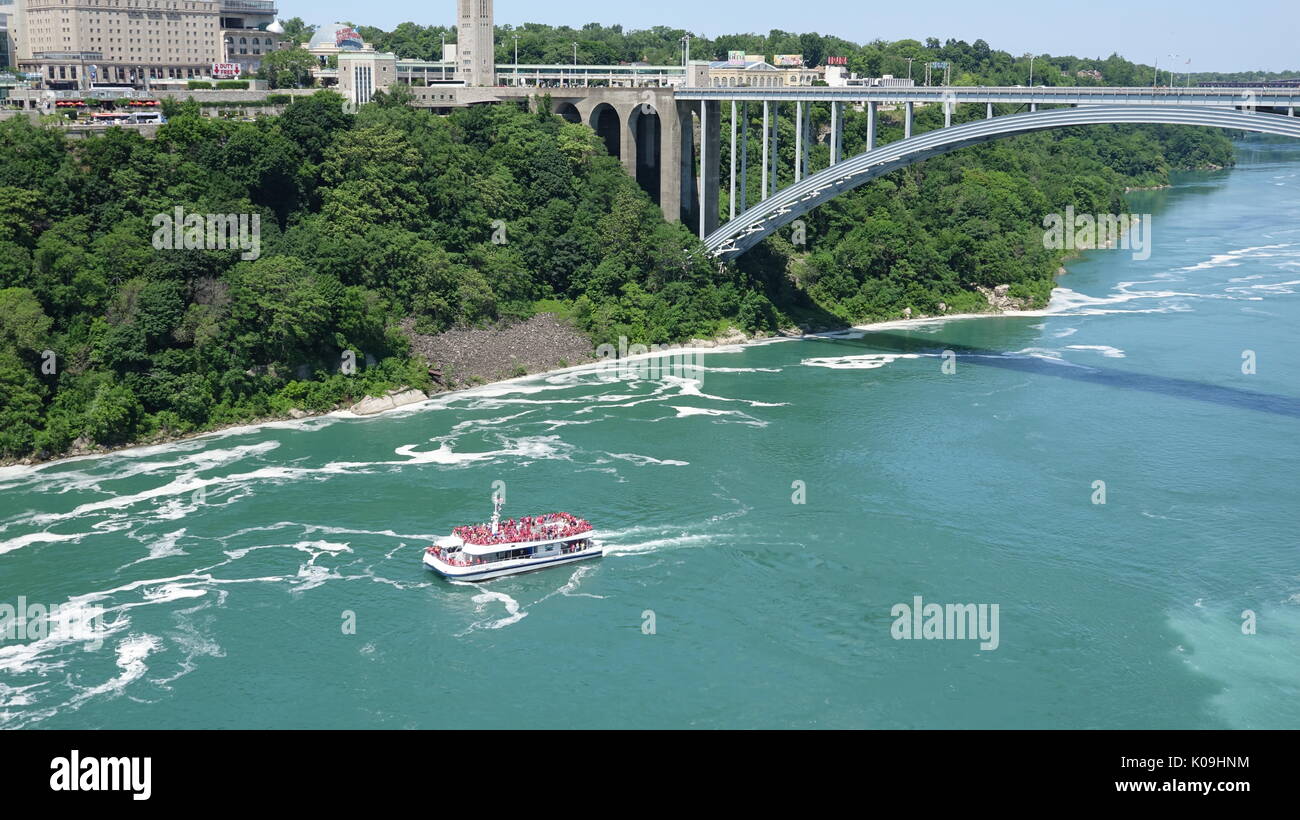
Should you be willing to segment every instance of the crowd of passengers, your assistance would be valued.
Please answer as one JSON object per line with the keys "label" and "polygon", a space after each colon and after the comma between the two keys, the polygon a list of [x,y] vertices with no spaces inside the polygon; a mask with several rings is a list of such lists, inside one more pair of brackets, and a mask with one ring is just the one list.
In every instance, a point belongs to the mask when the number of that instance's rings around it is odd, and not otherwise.
{"label": "crowd of passengers", "polygon": [[526,516],[517,520],[512,518],[499,523],[496,534],[487,524],[457,527],[452,532],[467,544],[483,546],[497,544],[565,538],[591,531],[593,527],[585,520],[564,512],[539,516]]}

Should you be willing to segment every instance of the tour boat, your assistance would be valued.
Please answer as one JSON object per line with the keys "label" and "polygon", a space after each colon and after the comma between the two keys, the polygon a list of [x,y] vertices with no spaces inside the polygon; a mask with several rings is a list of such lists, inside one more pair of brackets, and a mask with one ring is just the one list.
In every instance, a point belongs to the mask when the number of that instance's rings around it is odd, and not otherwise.
{"label": "tour boat", "polygon": [[440,538],[425,550],[424,566],[452,580],[481,581],[601,557],[603,551],[591,524],[570,514],[561,512],[501,521],[499,501],[488,524],[455,527],[451,535]]}

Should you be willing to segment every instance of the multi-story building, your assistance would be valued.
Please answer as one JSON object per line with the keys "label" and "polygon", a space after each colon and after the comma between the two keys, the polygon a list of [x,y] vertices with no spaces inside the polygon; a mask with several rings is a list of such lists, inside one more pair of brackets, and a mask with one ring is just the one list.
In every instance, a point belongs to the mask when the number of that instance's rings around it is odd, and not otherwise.
{"label": "multi-story building", "polygon": [[459,64],[459,74],[468,86],[496,86],[495,67],[495,44],[493,4],[492,0],[458,0],[457,57]]}
{"label": "multi-story building", "polygon": [[[83,89],[93,85],[118,84],[146,85],[150,80],[207,77],[215,63],[237,62],[255,69],[264,53],[277,47],[278,38],[261,30],[275,21],[275,3],[256,0],[16,0],[17,36],[16,63],[26,71],[40,74],[46,87],[58,89]],[[238,42],[251,36],[261,40],[254,55],[252,44]]]}
{"label": "multi-story building", "polygon": [[18,43],[21,32],[21,20],[18,8],[15,4],[15,0],[0,0],[0,67],[8,67],[16,65],[18,50]]}
{"label": "multi-story building", "polygon": [[276,21],[277,9],[274,0],[219,0],[219,17],[222,63],[239,65],[244,76],[254,74],[260,69],[262,58],[269,53],[282,47],[283,39],[266,30]]}
{"label": "multi-story building", "polygon": [[[5,68],[12,65],[12,55],[14,50],[10,36],[9,25],[9,14],[4,11],[0,11],[0,68]],[[0,0],[0,9],[6,8],[5,0]]]}

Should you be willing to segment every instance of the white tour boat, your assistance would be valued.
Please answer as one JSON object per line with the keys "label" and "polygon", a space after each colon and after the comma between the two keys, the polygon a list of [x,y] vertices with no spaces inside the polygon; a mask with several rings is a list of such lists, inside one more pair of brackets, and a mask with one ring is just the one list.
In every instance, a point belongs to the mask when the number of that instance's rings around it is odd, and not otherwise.
{"label": "white tour boat", "polygon": [[499,500],[489,524],[456,527],[451,535],[440,538],[425,550],[423,564],[451,580],[481,581],[599,557],[604,553],[591,524],[567,513],[554,513],[501,521]]}

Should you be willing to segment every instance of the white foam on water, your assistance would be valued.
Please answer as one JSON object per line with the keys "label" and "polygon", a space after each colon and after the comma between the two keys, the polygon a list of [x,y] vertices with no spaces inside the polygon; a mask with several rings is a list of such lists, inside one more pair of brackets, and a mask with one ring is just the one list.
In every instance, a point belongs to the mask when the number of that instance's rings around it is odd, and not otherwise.
{"label": "white foam on water", "polygon": [[1187,272],[1224,267],[1232,267],[1239,266],[1244,258],[1265,258],[1274,256],[1278,254],[1259,253],[1260,251],[1281,250],[1294,246],[1289,243],[1249,247],[1216,255],[1203,262],[1180,269]]}
{"label": "white foam on water", "polygon": [[476,606],[475,612],[482,615],[490,603],[499,602],[504,606],[507,616],[499,619],[482,621],[471,624],[470,629],[500,629],[518,622],[527,616],[527,612],[521,610],[519,603],[513,598],[507,594],[492,590],[483,590],[472,598]]}
{"label": "white foam on water", "polygon": [[90,533],[70,534],[61,534],[46,532],[36,532],[2,541],[0,541],[0,555],[34,544],[41,543],[77,542]]}
{"label": "white foam on water", "polygon": [[309,563],[301,566],[297,574],[298,582],[292,589],[292,593],[297,594],[322,586],[331,580],[339,580],[343,577],[335,571],[318,565]]}
{"label": "white foam on water", "polygon": [[595,565],[589,562],[578,565],[570,576],[568,581],[555,590],[542,597],[533,606],[537,605],[558,594],[565,597],[582,597],[600,600],[604,600],[606,596],[589,593],[578,592],[582,580],[595,569]]}
{"label": "white foam on water", "polygon": [[922,358],[924,354],[863,354],[849,356],[814,358],[809,358],[801,361],[802,366],[849,370],[871,370],[883,368],[901,359],[917,359]]}
{"label": "white foam on water", "polygon": [[1095,351],[1100,352],[1105,358],[1126,358],[1125,352],[1115,347],[1103,345],[1070,345],[1066,348],[1072,350]]}
{"label": "white foam on water", "polygon": [[1078,328],[1070,327],[1071,328],[1066,328],[1053,334],[1055,338],[1066,338],[1077,333],[1079,329]]}
{"label": "white foam on water", "polygon": [[[663,528],[636,528],[622,533],[606,533],[604,541],[604,555],[611,557],[617,557],[649,553],[676,548],[701,546],[717,539],[717,535],[694,533],[683,533],[678,531],[674,534]],[[637,540],[631,536],[648,531],[659,532],[659,537],[651,537],[644,540]]]}
{"label": "white foam on water", "polygon": [[744,424],[749,426],[762,427],[768,426],[768,422],[756,419],[741,411],[671,405],[668,407],[676,412],[676,418],[685,418],[697,416],[715,417],[720,419],[737,418],[741,420],[732,423]]}
{"label": "white foam on water", "polygon": [[689,466],[689,462],[677,460],[667,459],[663,460],[648,456],[629,453],[607,453],[607,455],[620,460],[628,461],[641,466],[651,465],[676,466]]}

